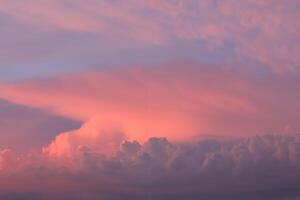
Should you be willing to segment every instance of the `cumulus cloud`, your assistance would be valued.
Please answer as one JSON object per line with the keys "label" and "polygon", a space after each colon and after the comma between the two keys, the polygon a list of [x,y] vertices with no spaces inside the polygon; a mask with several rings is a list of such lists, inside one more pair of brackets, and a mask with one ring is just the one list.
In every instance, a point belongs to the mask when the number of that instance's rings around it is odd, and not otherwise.
{"label": "cumulus cloud", "polygon": [[[18,199],[18,193],[30,196],[34,199],[97,199],[101,198],[110,200],[123,199],[143,199],[147,198],[164,199],[187,199],[204,198],[209,200],[220,199],[291,199],[299,197],[299,186],[300,176],[299,172],[300,164],[300,138],[298,134],[288,135],[283,134],[273,135],[267,135],[227,140],[209,139],[186,143],[171,143],[165,138],[151,138],[143,144],[133,141],[124,141],[115,153],[110,155],[105,155],[90,147],[78,149],[78,154],[73,157],[66,157],[62,160],[58,157],[48,157],[48,155],[28,155],[15,160],[10,155],[12,151],[6,150],[1,151],[1,167],[5,163],[14,162],[22,167],[12,169],[9,177],[3,175],[8,168],[2,167],[0,184],[5,187],[0,190],[1,195],[6,195],[13,199]],[[12,189],[17,185],[19,180],[29,180],[27,186],[17,192]],[[9,181],[10,185],[5,185],[5,181]],[[39,181],[35,178],[43,178]]]}
{"label": "cumulus cloud", "polygon": [[83,125],[80,129],[64,133],[59,134],[51,144],[46,148],[42,151],[47,154],[51,156],[73,156],[79,151],[91,148],[105,154],[110,154],[114,152],[125,138],[125,134],[120,131],[117,127],[109,126],[109,124],[99,124],[102,122],[95,119],[92,119]]}

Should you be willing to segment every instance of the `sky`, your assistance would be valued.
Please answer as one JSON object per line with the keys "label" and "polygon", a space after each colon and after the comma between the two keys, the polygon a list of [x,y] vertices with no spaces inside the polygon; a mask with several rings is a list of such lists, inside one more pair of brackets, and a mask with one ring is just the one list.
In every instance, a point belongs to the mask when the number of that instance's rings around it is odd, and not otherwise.
{"label": "sky", "polygon": [[185,200],[205,199],[210,200],[296,200],[300,198],[300,56],[300,0],[146,0],[0,0],[0,199],[17,200],[122,200],[130,199]]}

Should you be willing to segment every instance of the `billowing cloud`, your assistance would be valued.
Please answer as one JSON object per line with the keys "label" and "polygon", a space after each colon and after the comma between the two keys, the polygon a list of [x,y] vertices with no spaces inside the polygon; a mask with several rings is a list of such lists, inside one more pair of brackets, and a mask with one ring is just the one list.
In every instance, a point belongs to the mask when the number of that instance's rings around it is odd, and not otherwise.
{"label": "billowing cloud", "polygon": [[[268,78],[263,78],[253,74],[246,75],[244,72],[218,66],[208,66],[196,64],[175,63],[167,66],[153,67],[143,67],[102,70],[50,78],[33,80],[1,85],[0,96],[10,101],[46,110],[67,117],[83,121],[84,125],[80,129],[65,133],[57,137],[47,150],[51,154],[69,154],[74,149],[87,145],[98,146],[105,150],[108,146],[101,144],[101,138],[112,146],[117,145],[125,138],[142,142],[151,137],[166,137],[171,141],[188,141],[203,137],[232,137],[281,132],[290,133],[299,132],[299,95],[298,91],[299,79],[295,76],[282,76],[270,74]],[[117,138],[118,143],[112,142]]]}
{"label": "billowing cloud", "polygon": [[[80,148],[74,157],[61,160],[57,158],[48,158],[43,155],[12,156],[13,152],[6,150],[1,151],[0,156],[1,195],[13,200],[18,199],[22,196],[32,199],[100,199],[114,200],[121,199],[143,199],[147,198],[162,199],[195,199],[204,198],[208,200],[227,199],[235,200],[242,199],[295,199],[299,198],[300,135],[266,135],[227,140],[208,139],[181,144],[171,143],[166,138],[151,138],[143,144],[133,141],[124,141],[113,155],[106,156],[98,153],[92,148]],[[14,161],[14,169],[4,166]],[[22,186],[21,181],[26,181],[26,186]],[[11,176],[6,176],[7,172]]]}
{"label": "billowing cloud", "polygon": [[120,145],[126,138],[125,133],[121,132],[120,127],[115,127],[111,125],[107,124],[103,124],[103,122],[96,119],[92,119],[84,124],[80,129],[64,133],[58,135],[52,143],[47,147],[43,149],[44,153],[50,156],[58,157],[63,156],[63,157],[67,156],[70,157],[75,156],[78,150],[87,148],[91,148],[95,151],[110,155],[116,151]]}

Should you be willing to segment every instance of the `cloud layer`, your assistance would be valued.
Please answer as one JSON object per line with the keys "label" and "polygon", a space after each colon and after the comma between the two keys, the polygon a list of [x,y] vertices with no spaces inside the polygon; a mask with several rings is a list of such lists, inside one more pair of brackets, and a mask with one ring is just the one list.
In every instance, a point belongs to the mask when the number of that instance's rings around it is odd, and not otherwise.
{"label": "cloud layer", "polygon": [[[62,159],[45,155],[35,155],[17,156],[10,150],[1,150],[0,155],[1,196],[14,200],[21,196],[33,199],[103,199],[107,200],[128,199],[143,199],[147,198],[164,199],[187,199],[204,198],[208,200],[223,199],[291,199],[299,197],[299,187],[300,176],[299,172],[300,162],[300,135],[280,135],[267,135],[227,140],[205,139],[198,142],[178,144],[170,143],[166,138],[152,138],[143,144],[133,141],[125,141],[113,155],[106,156],[86,146],[78,149],[76,155]],[[26,185],[21,184],[26,180]],[[9,166],[15,165],[13,169]]]}
{"label": "cloud layer", "polygon": [[[160,47],[155,50],[170,54],[173,48],[179,48],[177,53],[173,52],[172,59],[178,57],[183,58],[204,59],[203,52],[213,52],[217,54],[221,51],[235,61],[245,60],[267,66],[273,71],[280,72],[297,70],[300,63],[298,56],[300,50],[299,39],[300,27],[298,22],[300,18],[299,11],[300,2],[296,0],[281,1],[277,0],[269,0],[262,2],[258,0],[247,0],[243,1],[231,0],[220,1],[216,0],[180,0],[176,1],[154,0],[143,2],[136,0],[119,1],[73,0],[45,0],[41,1],[33,0],[16,1],[4,0],[0,2],[0,12],[5,29],[2,38],[5,51],[1,52],[4,61],[15,63],[12,59],[26,62],[27,66],[32,61],[47,61],[47,64],[55,65],[51,60],[59,61],[64,67],[66,63],[75,65],[81,62],[86,66],[96,62],[104,64],[98,56],[104,59],[110,56],[109,63],[115,63],[113,55],[117,54],[121,57],[124,53],[129,52],[125,60],[135,60],[136,54],[146,58],[149,54],[154,55],[149,50],[145,57],[142,52],[146,49]],[[185,45],[197,52],[189,52],[189,56],[185,56],[184,52],[188,50]],[[16,49],[16,45],[20,44],[26,48],[26,52],[23,48],[19,51],[19,45]],[[75,62],[71,62],[76,56],[81,58]],[[17,33],[21,31],[25,33],[22,37]],[[155,54],[154,58],[160,61],[159,56]],[[218,56],[213,55],[214,61],[218,60]]]}

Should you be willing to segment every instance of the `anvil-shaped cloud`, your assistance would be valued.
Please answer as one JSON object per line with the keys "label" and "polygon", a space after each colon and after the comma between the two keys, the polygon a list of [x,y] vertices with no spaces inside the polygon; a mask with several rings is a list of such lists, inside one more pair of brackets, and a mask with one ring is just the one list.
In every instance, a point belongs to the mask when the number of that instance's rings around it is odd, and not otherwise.
{"label": "anvil-shaped cloud", "polygon": [[60,156],[65,155],[71,155],[77,149],[83,146],[87,146],[102,152],[109,152],[119,146],[124,139],[136,140],[140,142],[144,142],[151,137],[166,137],[170,140],[176,142],[190,141],[202,137],[231,137],[246,136],[265,133],[284,132],[295,132],[300,130],[300,120],[297,116],[299,112],[299,94],[297,93],[299,82],[297,77],[289,77],[270,74],[263,78],[256,74],[250,74],[227,67],[208,66],[188,63],[175,63],[164,66],[154,67],[137,67],[100,70],[43,79],[39,79],[10,84],[1,84],[1,97],[13,102],[44,109],[57,114],[83,121],[84,125],[78,130],[60,134],[45,150],[48,154]]}

